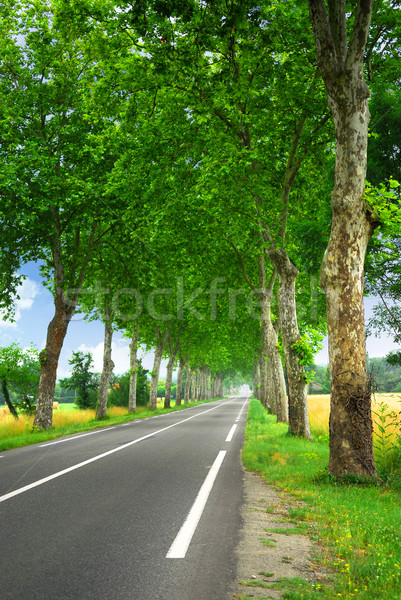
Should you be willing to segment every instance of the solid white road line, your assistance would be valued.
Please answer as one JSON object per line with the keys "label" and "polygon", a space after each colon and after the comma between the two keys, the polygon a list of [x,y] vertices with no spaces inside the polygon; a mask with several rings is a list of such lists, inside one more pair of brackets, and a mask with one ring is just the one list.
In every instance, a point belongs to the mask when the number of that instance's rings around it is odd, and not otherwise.
{"label": "solid white road line", "polygon": [[127,443],[123,445],[103,453],[92,458],[77,464],[39,480],[1,496],[0,497],[0,503],[11,498],[43,484],[68,473],[98,460],[119,451],[138,443],[150,437],[153,437],[171,428],[203,415],[220,407],[233,401],[230,400],[206,410],[168,426],[140,438]]}
{"label": "solid white road line", "polygon": [[116,428],[116,426],[111,426],[113,427],[108,427],[103,430],[91,432],[86,433],[74,436],[75,437],[70,437],[52,442],[39,445],[39,447],[45,447],[61,443],[63,443],[76,440],[77,439],[83,437],[100,433],[104,433],[111,430],[112,429]]}
{"label": "solid white road line", "polygon": [[231,442],[232,439],[235,431],[238,425],[234,424],[231,429],[225,441],[226,442]]}
{"label": "solid white road line", "polygon": [[186,519],[168,552],[165,558],[184,558],[196,529],[211,491],[215,480],[226,454],[226,451],[220,451],[210,470]]}

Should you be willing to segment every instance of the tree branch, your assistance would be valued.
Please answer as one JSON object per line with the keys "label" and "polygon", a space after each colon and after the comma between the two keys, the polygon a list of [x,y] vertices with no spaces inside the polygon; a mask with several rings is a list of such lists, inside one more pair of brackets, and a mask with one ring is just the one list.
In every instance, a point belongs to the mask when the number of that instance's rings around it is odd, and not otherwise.
{"label": "tree branch", "polygon": [[356,65],[362,67],[363,64],[365,47],[367,42],[370,23],[372,14],[373,4],[373,0],[359,0],[357,9],[357,13],[351,37],[346,62],[346,68],[350,68],[351,65]]}
{"label": "tree branch", "polygon": [[229,236],[227,236],[230,244],[237,256],[240,267],[244,278],[246,282],[250,287],[252,290],[256,292],[256,286],[253,284],[248,276],[246,269],[245,264],[241,255],[238,249]]}
{"label": "tree branch", "polygon": [[[323,78],[325,82],[330,75],[338,70],[338,65],[336,48],[333,39],[327,11],[325,3],[325,0],[309,0],[309,11],[314,34],[318,65]],[[342,4],[343,0],[338,1]]]}

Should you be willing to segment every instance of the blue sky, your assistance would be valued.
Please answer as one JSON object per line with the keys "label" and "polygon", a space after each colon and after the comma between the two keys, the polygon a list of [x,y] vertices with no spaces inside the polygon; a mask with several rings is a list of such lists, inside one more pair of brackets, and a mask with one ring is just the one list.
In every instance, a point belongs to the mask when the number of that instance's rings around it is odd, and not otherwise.
{"label": "blue sky", "polygon": [[[27,277],[20,291],[20,299],[16,304],[15,323],[0,320],[0,346],[6,346],[13,342],[19,342],[24,348],[32,343],[40,350],[45,346],[47,327],[54,313],[53,299],[49,291],[42,286],[37,265],[33,263],[28,263],[21,272]],[[70,324],[61,354],[59,364],[58,377],[65,377],[69,375],[69,368],[68,361],[75,350],[91,351],[94,358],[94,370],[100,372],[102,367],[103,343],[103,325],[99,322],[86,322],[81,315],[76,315]],[[115,332],[113,346],[113,358],[116,373],[121,373],[129,370],[129,340],[123,337],[121,332]],[[398,349],[390,337],[383,335],[379,338],[371,337],[367,339],[367,350],[371,357],[383,356],[393,349]],[[319,364],[328,364],[327,342],[326,338],[323,350],[316,355],[315,362]],[[141,351],[142,361],[145,368],[151,370],[153,362],[153,353]],[[365,301],[365,310],[367,318],[371,313],[376,300],[368,297]],[[161,377],[165,376],[165,368],[167,360],[162,362]]]}

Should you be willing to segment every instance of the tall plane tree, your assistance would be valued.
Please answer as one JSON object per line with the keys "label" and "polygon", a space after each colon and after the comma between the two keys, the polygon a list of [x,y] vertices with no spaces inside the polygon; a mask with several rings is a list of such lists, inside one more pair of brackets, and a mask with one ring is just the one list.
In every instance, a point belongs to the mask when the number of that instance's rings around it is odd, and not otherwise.
{"label": "tall plane tree", "polygon": [[[329,470],[335,477],[350,474],[374,477],[375,471],[372,442],[371,393],[367,376],[363,300],[363,273],[366,248],[375,226],[374,218],[367,208],[364,196],[366,169],[369,114],[368,103],[369,91],[363,75],[364,54],[371,18],[373,0],[361,0],[357,2],[355,14],[349,15],[344,0],[321,0],[309,0],[310,14],[314,32],[318,63],[328,96],[328,103],[334,119],[336,138],[336,158],[334,187],[332,193],[332,226],[330,240],[321,266],[321,285],[326,294],[331,382],[330,447]],[[354,20],[350,28],[348,20]]]}
{"label": "tall plane tree", "polygon": [[[104,177],[111,163],[101,152],[94,152],[91,137],[103,124],[95,124],[86,110],[91,93],[91,85],[96,77],[96,64],[83,40],[64,40],[54,24],[52,3],[37,2],[34,10],[29,2],[23,1],[16,8],[8,1],[1,6],[2,15],[8,24],[7,34],[1,39],[0,94],[2,98],[0,134],[2,141],[0,153],[5,166],[0,183],[0,192],[3,204],[4,226],[0,240],[2,262],[16,268],[27,261],[40,259],[44,262],[43,275],[54,296],[54,316],[48,326],[46,345],[40,356],[41,366],[35,425],[43,429],[51,428],[53,399],[59,355],[86,271],[100,242],[113,223],[110,213],[110,201],[107,205],[102,200]],[[0,282],[15,288],[15,279],[2,277]]]}

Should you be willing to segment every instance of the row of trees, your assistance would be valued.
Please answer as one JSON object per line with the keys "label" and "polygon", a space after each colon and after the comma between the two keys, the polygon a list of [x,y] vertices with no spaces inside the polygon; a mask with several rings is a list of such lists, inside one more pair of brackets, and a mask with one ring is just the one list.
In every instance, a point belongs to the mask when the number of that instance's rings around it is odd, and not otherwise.
{"label": "row of trees", "polygon": [[[367,363],[368,371],[373,381],[374,391],[381,393],[401,393],[401,366],[398,361],[393,360],[393,353],[386,358],[367,358]],[[313,373],[313,378],[309,388],[309,393],[314,394],[330,394],[330,368],[318,365],[313,365],[307,369]]]}
{"label": "row of trees", "polygon": [[[362,296],[365,253],[372,234],[382,245],[393,239],[397,204],[396,179],[386,189],[386,179],[397,176],[392,160],[399,138],[389,138],[378,125],[373,139],[372,186],[365,194],[369,113],[367,79],[377,99],[376,121],[382,124],[380,102],[385,88],[390,103],[398,95],[400,13],[391,0],[336,1],[310,0],[309,4],[241,1],[127,3],[123,0],[39,0],[33,5],[24,1],[2,3],[0,89],[1,105],[1,309],[10,312],[21,265],[28,260],[41,260],[43,279],[54,294],[55,314],[48,328],[46,347],[41,354],[41,368],[35,425],[50,428],[58,359],[69,322],[78,308],[89,318],[101,318],[105,326],[104,363],[97,406],[98,417],[105,414],[112,370],[111,343],[114,329],[124,330],[131,340],[130,409],[135,410],[138,344],[155,348],[149,406],[155,408],[162,355],[169,355],[165,395],[169,404],[172,370],[178,361],[178,383],[186,370],[188,383],[197,371],[201,398],[208,388],[220,392],[223,376],[231,371],[252,372],[260,400],[283,421],[288,420],[290,433],[310,438],[306,399],[307,365],[320,333],[329,332],[332,403],[329,469],[337,476],[348,472],[371,476],[375,474],[371,435],[370,396],[366,367]],[[386,166],[379,160],[384,146],[390,149]],[[283,365],[288,385],[288,402]]]}
{"label": "row of trees", "polygon": [[[0,403],[6,404],[13,416],[18,418],[18,410],[31,415],[35,412],[37,397],[40,368],[38,351],[34,348],[22,349],[18,344],[14,343],[9,346],[0,348]],[[91,353],[75,351],[69,362],[71,369],[71,376],[59,380],[56,385],[54,400],[75,403],[79,409],[97,408],[98,403],[101,374],[93,371],[93,358]],[[156,397],[164,399],[164,408],[169,407],[172,397],[178,405],[199,399],[205,399],[231,392],[238,388],[244,378],[236,373],[225,379],[226,391],[223,390],[223,380],[216,378],[211,386],[210,374],[196,371],[192,373],[187,369],[179,382],[170,383],[169,392],[171,398],[166,398],[167,382],[159,379]],[[107,403],[108,406],[128,407],[131,393],[131,371],[118,375],[110,375]],[[139,358],[136,370],[136,406],[146,406],[149,401],[150,382],[148,378],[149,371],[145,370]]]}

